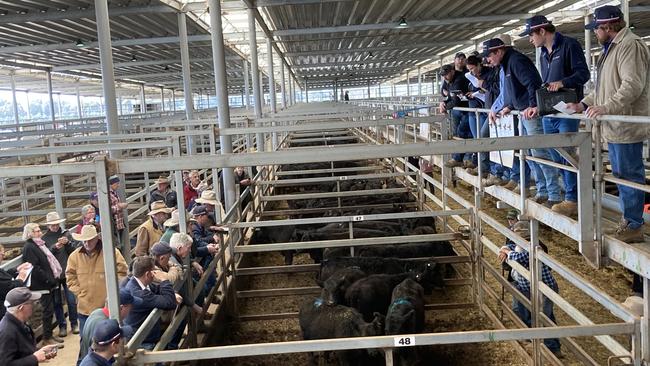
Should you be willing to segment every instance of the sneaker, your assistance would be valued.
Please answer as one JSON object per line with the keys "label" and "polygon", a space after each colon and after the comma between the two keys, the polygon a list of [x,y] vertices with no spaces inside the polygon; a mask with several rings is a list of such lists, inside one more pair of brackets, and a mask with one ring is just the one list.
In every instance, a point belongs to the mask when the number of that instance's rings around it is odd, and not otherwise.
{"label": "sneaker", "polygon": [[72,335],[73,334],[79,334],[79,328],[78,324],[75,324],[71,326]]}
{"label": "sneaker", "polygon": [[577,202],[569,201],[565,200],[561,202],[556,204],[551,207],[552,211],[570,217],[579,215],[578,214],[578,209]]}
{"label": "sneaker", "polygon": [[511,190],[519,185],[518,184],[518,183],[513,180],[509,180],[503,187],[506,189]]}
{"label": "sneaker", "polygon": [[58,337],[66,337],[68,333],[67,332],[67,327],[65,326],[61,327],[59,327]]}
{"label": "sneaker", "polygon": [[445,168],[446,167],[451,168],[463,166],[463,163],[453,159],[451,159],[444,163]]}
{"label": "sneaker", "polygon": [[470,160],[464,160],[463,163],[463,167],[472,169],[476,168],[476,165]]}
{"label": "sneaker", "polygon": [[63,342],[59,342],[55,341],[54,337],[51,338],[43,339],[41,343],[41,347],[52,345],[54,345],[58,347],[59,348],[64,348],[64,346]]}
{"label": "sneaker", "polygon": [[496,185],[500,185],[504,182],[503,181],[502,179],[498,177],[493,175],[489,175],[487,178],[482,180],[483,185],[487,187],[489,186]]}

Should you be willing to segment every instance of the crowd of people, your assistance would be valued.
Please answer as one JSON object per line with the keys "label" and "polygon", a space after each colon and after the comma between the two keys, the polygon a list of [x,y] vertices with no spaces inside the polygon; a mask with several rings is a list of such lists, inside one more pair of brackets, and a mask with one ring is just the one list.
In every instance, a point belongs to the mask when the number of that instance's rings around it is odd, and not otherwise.
{"label": "crowd of people", "polygon": [[[0,362],[6,360],[8,364],[20,359],[29,358],[24,364],[33,364],[54,357],[57,349],[64,347],[64,337],[71,333],[80,335],[80,348],[77,365],[108,365],[120,339],[130,339],[154,308],[162,310],[161,320],[151,330],[141,343],[140,348],[152,350],[161,337],[161,323],[169,324],[179,307],[185,306],[197,314],[202,312],[206,293],[216,284],[216,276],[212,273],[196,299],[192,297],[187,284],[185,272],[197,283],[217,253],[228,230],[220,225],[223,209],[217,195],[200,177],[198,170],[184,173],[184,198],[182,210],[186,210],[186,232],[181,231],[181,215],[177,205],[176,195],[167,177],[161,176],[155,181],[156,187],[151,191],[149,209],[146,220],[138,226],[131,251],[125,253],[119,232],[124,229],[124,210],[129,206],[118,194],[120,179],[116,175],[109,178],[110,189],[109,194],[112,229],[114,233],[110,247],[114,250],[117,277],[120,285],[119,296],[121,326],[109,318],[102,237],[97,194],[91,193],[88,204],[82,206],[80,218],[76,225],[65,228],[66,219],[54,211],[47,214],[43,224],[29,223],[23,227],[23,263],[10,271],[0,270],[0,296],[5,305],[0,310],[0,316],[9,313],[0,324],[0,348],[9,351],[0,353]],[[245,187],[252,182],[242,167],[235,169],[235,183]],[[41,348],[37,348],[28,320],[33,324],[42,324]],[[186,324],[183,322],[168,345],[168,349],[177,348]],[[16,338],[5,332],[19,327],[21,336]],[[33,315],[34,303],[39,303],[41,311]],[[4,248],[0,246],[0,262],[4,255]],[[127,266],[126,258],[131,259],[131,267]]]}
{"label": "crowd of people", "polygon": [[[557,31],[555,25],[544,16],[536,15],[527,20],[526,29],[520,36],[529,38],[530,43],[541,50],[539,71],[531,59],[513,47],[509,35],[484,41],[482,54],[477,52],[467,58],[462,52],[455,55],[454,63],[441,66],[440,74],[444,79],[441,91],[445,99],[440,103],[439,110],[450,115],[452,134],[459,138],[490,137],[489,124],[495,125],[514,111],[520,112],[513,126],[515,134],[520,136],[577,132],[579,127],[579,120],[540,114],[536,93],[543,88],[550,92],[564,91],[575,94],[577,103],[567,103],[570,111],[586,114],[589,119],[605,115],[648,115],[650,53],[643,40],[628,27],[619,8],[607,5],[595,9],[594,20],[585,27],[593,31],[603,48],[597,64],[597,81],[595,90],[584,96],[584,87],[591,77],[583,49],[578,41]],[[527,187],[535,180],[535,194],[532,199],[563,215],[576,217],[578,212],[576,173],[526,159],[524,182],[520,182],[520,164],[516,155],[511,168],[489,160],[488,154],[483,154],[479,163],[474,153],[455,154],[444,165],[448,167],[465,167],[470,174],[478,175],[477,163],[481,165],[482,178],[484,186],[497,185],[519,192],[521,183]],[[645,174],[642,157],[643,141],[650,137],[648,125],[619,121],[601,121],[602,135],[606,143],[613,176],[636,183],[645,184]],[[643,242],[643,214],[644,192],[618,184],[619,202],[623,213],[619,226],[607,233],[624,242]],[[555,149],[533,149],[529,155],[567,165],[565,158]],[[489,108],[490,113],[480,113],[477,127],[476,114],[455,109],[455,107]],[[576,151],[565,148],[566,154],[576,158]]]}

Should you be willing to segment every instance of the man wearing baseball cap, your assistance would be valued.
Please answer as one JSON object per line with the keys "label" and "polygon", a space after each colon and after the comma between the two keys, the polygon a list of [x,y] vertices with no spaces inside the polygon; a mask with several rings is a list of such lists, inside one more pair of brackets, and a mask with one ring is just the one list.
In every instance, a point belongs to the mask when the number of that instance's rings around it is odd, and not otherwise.
{"label": "man wearing baseball cap", "polygon": [[[439,74],[443,79],[443,83],[441,87],[441,92],[444,98],[439,105],[439,113],[445,113],[450,112],[451,122],[451,134],[456,137],[465,138],[472,138],[469,126],[469,117],[468,113],[452,109],[455,107],[469,107],[467,100],[463,97],[469,92],[469,81],[465,76],[465,72],[456,70],[456,65],[465,67],[464,54],[463,57],[456,57],[455,60],[463,59],[462,62],[455,62],[454,66],[450,64],[441,66]],[[454,153],[449,161],[445,162],[445,166],[452,168],[462,166],[469,168],[475,167],[471,160],[471,154]]]}
{"label": "man wearing baseball cap", "polygon": [[[105,320],[109,319],[109,315],[108,304],[102,308],[99,308],[91,312],[84,326],[83,332],[81,333],[80,348],[77,364],[79,364],[85,357],[87,355],[92,344],[92,337],[96,330]],[[119,294],[119,312],[120,320],[124,320],[134,306],[141,306],[143,301],[141,298],[132,296],[132,295],[127,289],[120,289]],[[130,338],[134,330],[130,327],[124,325],[122,328],[124,338]]]}
{"label": "man wearing baseball cap", "polygon": [[[619,8],[614,6],[604,6],[595,9],[593,21],[584,27],[595,32],[596,37],[603,48],[597,64],[598,73],[596,89],[579,103],[568,105],[577,112],[586,112],[587,118],[596,118],[603,115],[623,115],[648,116],[650,101],[650,79],[647,72],[650,67],[650,53],[644,41],[629,29]],[[613,174],[617,178],[645,185],[645,175],[643,159],[643,142],[650,137],[648,125],[621,121],[601,121],[602,137],[608,142],[608,152]],[[619,202],[623,215],[618,227],[608,233],[617,239],[628,243],[644,241],[643,216],[644,192],[624,185],[617,185],[619,192]]]}
{"label": "man wearing baseball cap", "polygon": [[47,345],[37,350],[33,331],[27,323],[33,312],[34,305],[41,297],[40,293],[32,292],[26,287],[17,287],[8,292],[3,305],[7,308],[7,312],[0,322],[0,365],[36,365],[39,363],[55,357],[57,353],[57,349],[56,345]]}
{"label": "man wearing baseball cap", "polygon": [[[564,35],[556,31],[555,27],[544,15],[536,15],[527,20],[525,31],[520,36],[528,36],[530,43],[541,50],[540,60],[542,80],[549,91],[554,92],[562,88],[570,88],[575,90],[579,100],[583,98],[583,87],[591,77],[587,65],[582,47],[576,39]],[[556,171],[551,177],[547,176],[546,182],[548,194],[548,201],[544,204],[554,211],[569,216],[577,215],[577,178],[576,174],[567,170],[561,170],[566,191],[564,199],[560,202],[560,188],[558,180],[558,169],[547,167],[547,171]],[[579,120],[542,116],[542,123],[545,134],[568,133],[578,131]],[[554,149],[549,149],[548,151],[553,161],[568,165],[567,161]],[[534,117],[537,113],[537,108],[532,108],[528,117]],[[567,149],[570,154],[574,154],[576,149]]]}
{"label": "man wearing baseball cap", "polygon": [[123,335],[123,331],[116,319],[107,319],[100,322],[95,329],[93,333],[93,339],[92,350],[85,356],[80,365],[83,366],[110,366],[115,362],[114,355],[119,352],[119,345]]}

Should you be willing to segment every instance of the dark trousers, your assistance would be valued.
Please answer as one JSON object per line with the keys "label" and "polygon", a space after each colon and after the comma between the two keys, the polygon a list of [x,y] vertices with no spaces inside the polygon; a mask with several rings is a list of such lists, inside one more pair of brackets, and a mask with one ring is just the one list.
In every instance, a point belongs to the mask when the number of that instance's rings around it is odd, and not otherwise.
{"label": "dark trousers", "polygon": [[53,294],[51,293],[41,295],[40,302],[42,310],[43,339],[48,339],[52,337],[53,333],[53,329],[52,325],[54,313],[54,307]]}

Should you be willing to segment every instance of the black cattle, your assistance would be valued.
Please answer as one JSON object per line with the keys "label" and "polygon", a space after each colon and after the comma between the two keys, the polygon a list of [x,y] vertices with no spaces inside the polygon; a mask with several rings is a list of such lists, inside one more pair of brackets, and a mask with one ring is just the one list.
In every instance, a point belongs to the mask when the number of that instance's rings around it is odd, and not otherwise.
{"label": "black cattle", "polygon": [[345,305],[345,293],[350,286],[358,280],[367,276],[366,274],[357,267],[348,267],[335,273],[323,282],[318,281],[318,285],[322,287],[321,297],[327,305],[341,304]]}
{"label": "black cattle", "polygon": [[[327,306],[321,298],[306,303],[300,308],[299,317],[299,323],[305,340],[372,336],[383,335],[385,316],[376,313],[370,322],[365,322],[362,316],[357,310],[341,305]],[[335,351],[340,366],[349,366],[356,365],[363,366],[373,364],[373,359],[379,358],[379,351],[361,349],[357,350]],[[310,365],[315,365],[314,355],[310,353]]]}
{"label": "black cattle", "polygon": [[[281,243],[297,241],[295,225],[290,225],[288,226],[277,226],[256,228],[251,239],[251,244],[264,244]],[[293,261],[293,256],[295,251],[280,251],[284,257],[285,264],[290,265]]]}
{"label": "black cattle", "polygon": [[386,314],[391,301],[391,295],[394,287],[408,277],[415,278],[416,274],[412,272],[405,273],[388,275],[389,274],[380,274],[370,275],[357,281],[349,287],[345,294],[345,300],[348,305],[358,310],[363,316],[366,321],[370,321],[375,312]]}
{"label": "black cattle", "polygon": [[[423,332],[425,322],[424,301],[424,290],[421,285],[409,278],[407,278],[395,287],[392,294],[391,301],[387,314],[385,328],[386,335],[410,334]],[[416,365],[419,358],[416,347],[409,349],[399,349],[395,350],[396,365],[405,366]]]}

